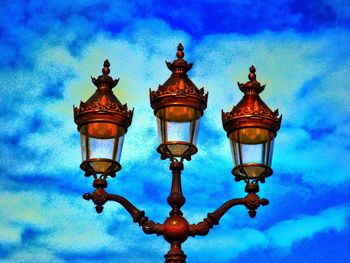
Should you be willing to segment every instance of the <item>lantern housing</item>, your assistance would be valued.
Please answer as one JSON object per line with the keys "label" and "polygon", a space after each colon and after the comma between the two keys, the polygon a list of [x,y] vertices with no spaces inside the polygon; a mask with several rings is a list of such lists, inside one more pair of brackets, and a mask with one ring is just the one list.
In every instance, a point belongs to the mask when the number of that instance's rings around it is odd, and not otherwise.
{"label": "lantern housing", "polygon": [[268,106],[263,102],[259,95],[264,90],[265,86],[260,84],[256,79],[256,70],[254,66],[251,66],[249,76],[248,74],[249,81],[244,84],[238,82],[238,86],[245,96],[242,99],[231,111],[226,113],[222,112],[222,119],[224,128],[230,141],[233,158],[235,166],[232,171],[236,181],[244,180],[247,181],[251,180],[264,182],[266,177],[272,175],[271,165],[273,152],[273,143],[281,124],[282,116],[279,117],[278,109],[272,112]]}
{"label": "lantern housing", "polygon": [[79,107],[74,107],[74,119],[81,137],[81,142],[82,160],[81,169],[85,171],[85,176],[100,174],[104,176],[109,175],[113,177],[117,171],[121,170],[120,159],[124,136],[131,123],[133,114],[133,110],[128,110],[127,104],[122,104],[113,93],[112,89],[118,84],[119,79],[114,80],[107,74],[111,73],[109,68],[110,64],[106,59],[102,72],[103,74],[96,79],[92,77],[92,82],[97,88],[96,92],[85,102],[81,102]]}
{"label": "lantern housing", "polygon": [[166,62],[168,69],[172,71],[172,74],[164,84],[159,86],[156,91],[150,91],[150,102],[157,120],[160,144],[157,150],[161,155],[161,159],[172,158],[178,158],[190,160],[191,156],[197,152],[196,141],[198,134],[199,123],[207,104],[208,93],[204,95],[204,88],[198,89],[192,81],[188,78],[187,73],[192,67],[193,63],[188,64],[184,58],[183,46],[180,42],[178,46],[177,57],[172,63]]}

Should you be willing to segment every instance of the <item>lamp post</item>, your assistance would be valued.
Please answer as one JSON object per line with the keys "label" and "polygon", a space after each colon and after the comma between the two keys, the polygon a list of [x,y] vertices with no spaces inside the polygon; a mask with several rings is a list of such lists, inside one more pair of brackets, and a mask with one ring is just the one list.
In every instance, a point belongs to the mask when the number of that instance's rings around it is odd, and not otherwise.
{"label": "lamp post", "polygon": [[184,168],[184,160],[190,161],[192,156],[197,152],[196,141],[200,119],[206,109],[208,94],[204,92],[204,88],[198,89],[187,75],[193,64],[189,64],[184,58],[183,46],[180,42],[178,46],[177,57],[172,63],[166,62],[167,66],[172,73],[168,80],[155,91],[150,91],[150,102],[157,120],[160,143],[157,149],[163,160],[169,159],[172,173],[172,182],[170,194],[167,201],[171,208],[169,215],[163,223],[156,223],[146,217],[145,212],[140,210],[124,197],[106,192],[107,182],[107,176],[114,177],[121,168],[119,161],[124,137],[132,120],[133,110],[129,110],[126,104],[122,104],[113,93],[112,88],[118,84],[118,80],[113,80],[109,75],[109,61],[104,62],[103,74],[96,79],[92,77],[92,82],[97,86],[97,90],[85,103],[81,102],[79,107],[74,107],[74,118],[81,136],[82,162],[81,169],[85,171],[85,176],[93,176],[95,190],[92,194],[88,193],[82,195],[84,199],[93,201],[96,206],[96,211],[101,214],[104,204],[108,201],[114,201],[119,203],[130,213],[134,222],[138,224],[146,234],[162,235],[170,245],[170,249],[165,256],[165,262],[186,262],[186,256],[180,246],[189,236],[206,235],[214,225],[218,225],[221,218],[231,207],[238,205],[243,205],[248,209],[250,217],[255,217],[257,208],[261,205],[267,205],[269,201],[256,195],[259,190],[258,182],[264,183],[266,177],[272,175],[271,162],[272,158],[273,142],[280,127],[282,117],[278,116],[278,110],[272,112],[266,104],[260,98],[259,93],[265,89],[256,79],[254,66],[250,67],[249,80],[246,84],[237,83],[240,89],[244,94],[244,98],[230,112],[222,113],[223,126],[230,141],[235,166],[232,171],[236,181],[243,180],[246,184],[245,190],[247,194],[244,198],[231,199],[220,206],[217,210],[208,214],[204,220],[196,224],[189,224],[180,208],[187,202],[182,192],[181,181],[181,173]]}

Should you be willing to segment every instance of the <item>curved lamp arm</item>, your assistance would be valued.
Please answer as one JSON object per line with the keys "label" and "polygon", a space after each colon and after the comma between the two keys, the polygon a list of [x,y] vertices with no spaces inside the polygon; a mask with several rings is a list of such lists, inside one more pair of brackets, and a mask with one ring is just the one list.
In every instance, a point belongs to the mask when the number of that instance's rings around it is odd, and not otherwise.
{"label": "curved lamp arm", "polygon": [[107,199],[109,201],[113,201],[117,202],[123,206],[129,213],[132,217],[134,223],[138,223],[146,234],[153,234],[162,235],[163,231],[163,225],[158,223],[154,223],[153,221],[148,219],[149,218],[145,216],[145,212],[140,210],[137,208],[129,201],[125,198],[121,196],[113,194],[108,194]]}
{"label": "curved lamp arm", "polygon": [[96,206],[96,211],[100,214],[103,210],[103,205],[108,201],[113,201],[118,203],[122,205],[126,209],[133,219],[133,223],[138,223],[142,228],[143,231],[147,234],[152,234],[163,235],[163,225],[161,224],[155,223],[146,216],[144,211],[138,209],[129,201],[125,198],[121,196],[113,194],[108,194],[105,190],[106,184],[105,180],[101,179],[95,179],[94,184],[96,190],[92,194],[88,193],[84,194],[83,197],[86,200],[92,200]]}
{"label": "curved lamp arm", "polygon": [[190,225],[190,235],[193,236],[199,235],[203,236],[207,235],[210,230],[214,225],[218,225],[220,220],[224,214],[233,207],[239,205],[245,205],[248,210],[250,217],[254,218],[256,214],[256,209],[261,205],[265,206],[269,203],[267,199],[263,198],[262,199],[255,193],[250,193],[244,198],[240,198],[232,199],[226,202],[213,212],[206,215],[208,216],[199,223]]}

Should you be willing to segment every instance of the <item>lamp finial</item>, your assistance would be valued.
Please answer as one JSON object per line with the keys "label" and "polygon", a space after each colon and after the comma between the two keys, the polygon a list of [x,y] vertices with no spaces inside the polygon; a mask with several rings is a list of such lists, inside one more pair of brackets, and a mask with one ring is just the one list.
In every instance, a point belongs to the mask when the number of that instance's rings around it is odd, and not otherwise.
{"label": "lamp finial", "polygon": [[250,72],[248,76],[249,80],[251,81],[256,80],[256,76],[255,71],[256,73],[256,67],[255,69],[254,65],[253,65],[249,68]]}
{"label": "lamp finial", "polygon": [[104,62],[104,65],[103,63],[104,69],[103,67],[102,72],[104,75],[108,75],[110,72],[110,68],[109,70],[110,64],[108,60],[107,58]]}
{"label": "lamp finial", "polygon": [[182,44],[183,43],[179,43],[177,49],[178,50],[176,56],[177,54],[177,58],[182,59],[183,59],[184,55],[184,51],[183,53],[184,48]]}

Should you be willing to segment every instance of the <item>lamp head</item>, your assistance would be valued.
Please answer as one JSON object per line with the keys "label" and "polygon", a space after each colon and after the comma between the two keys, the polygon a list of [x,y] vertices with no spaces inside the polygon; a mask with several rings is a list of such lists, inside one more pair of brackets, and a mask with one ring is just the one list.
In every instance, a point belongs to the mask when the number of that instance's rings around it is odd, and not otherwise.
{"label": "lamp head", "polygon": [[107,59],[102,70],[102,74],[97,79],[91,78],[93,83],[97,88],[94,94],[85,102],[81,102],[78,108],[73,106],[74,114],[74,120],[81,135],[81,140],[82,156],[83,162],[81,166],[87,176],[93,174],[113,175],[122,168],[119,162],[121,153],[124,135],[131,124],[133,114],[133,110],[128,110],[127,104],[122,104],[114,94],[112,90],[118,83],[119,79],[114,80],[109,76],[110,70],[110,64]]}
{"label": "lamp head", "polygon": [[281,124],[282,116],[279,116],[278,110],[272,111],[262,100],[259,95],[264,89],[265,85],[260,84],[256,79],[256,70],[254,66],[251,66],[249,76],[248,74],[249,81],[244,84],[238,83],[239,88],[244,94],[242,100],[228,112],[222,112],[222,118],[223,126],[231,143],[231,147],[235,166],[232,172],[237,180],[247,180],[264,181],[266,177],[272,175],[271,165],[273,148],[273,143]]}
{"label": "lamp head", "polygon": [[194,63],[188,63],[183,59],[185,55],[183,46],[180,42],[178,46],[176,55],[177,59],[172,62],[166,62],[167,67],[172,73],[168,80],[155,91],[150,91],[150,102],[158,121],[158,125],[160,144],[157,150],[161,155],[162,159],[171,158],[169,159],[178,158],[190,160],[191,156],[198,151],[195,145],[198,131],[199,120],[207,106],[208,93],[204,94],[204,88],[198,89],[194,83],[188,78],[187,73],[192,67]]}

